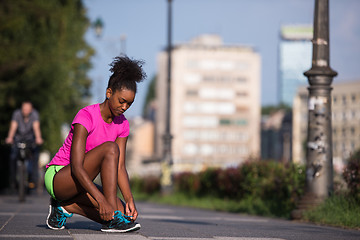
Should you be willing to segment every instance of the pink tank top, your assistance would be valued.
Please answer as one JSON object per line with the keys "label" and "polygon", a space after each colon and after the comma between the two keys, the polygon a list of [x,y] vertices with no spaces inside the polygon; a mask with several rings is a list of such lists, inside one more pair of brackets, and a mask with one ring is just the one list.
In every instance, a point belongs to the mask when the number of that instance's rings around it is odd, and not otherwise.
{"label": "pink tank top", "polygon": [[84,108],[79,111],[72,122],[70,131],[62,146],[59,150],[54,157],[46,167],[48,167],[51,165],[60,165],[67,166],[70,162],[70,154],[74,128],[74,124],[80,124],[85,127],[88,132],[88,136],[86,142],[86,146],[85,153],[98,146],[105,142],[110,141],[114,142],[118,137],[127,137],[129,134],[129,124],[127,120],[124,115],[118,116],[120,117],[115,117],[111,123],[106,123],[102,118],[99,104],[94,104],[96,105],[91,105]]}

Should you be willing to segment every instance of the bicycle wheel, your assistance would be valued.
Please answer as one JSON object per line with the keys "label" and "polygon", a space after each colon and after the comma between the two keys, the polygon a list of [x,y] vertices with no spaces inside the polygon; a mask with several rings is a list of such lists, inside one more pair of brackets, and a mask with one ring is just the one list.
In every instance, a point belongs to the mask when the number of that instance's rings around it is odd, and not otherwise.
{"label": "bicycle wheel", "polygon": [[20,202],[24,202],[25,200],[25,190],[26,186],[25,185],[26,167],[24,161],[19,161],[18,169],[19,177],[19,186],[18,190],[19,196],[19,200]]}

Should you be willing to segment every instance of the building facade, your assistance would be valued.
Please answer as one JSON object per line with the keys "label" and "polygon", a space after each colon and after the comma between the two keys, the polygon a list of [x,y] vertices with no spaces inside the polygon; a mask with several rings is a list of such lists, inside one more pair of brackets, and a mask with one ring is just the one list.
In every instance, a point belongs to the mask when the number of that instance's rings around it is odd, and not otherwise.
{"label": "building facade", "polygon": [[154,156],[154,124],[152,121],[139,117],[129,119],[130,129],[130,134],[128,137],[126,152],[126,160],[127,170],[130,177],[141,176],[145,176],[149,175],[156,176],[160,175],[160,168],[159,159]]}
{"label": "building facade", "polygon": [[[335,83],[332,86],[332,120],[333,164],[336,170],[340,171],[351,154],[360,149],[360,80],[354,81]],[[300,88],[294,100],[293,113],[293,158],[294,162],[305,163],[306,161],[307,121],[308,111],[308,90],[305,88]]]}
{"label": "building facade", "polygon": [[302,74],[311,68],[312,50],[312,45],[311,41],[313,34],[312,26],[302,25],[284,25],[281,29],[279,49],[279,102],[292,107],[294,97],[299,86],[307,85],[307,78]]}
{"label": "building facade", "polygon": [[[249,47],[229,45],[223,45],[221,37],[215,35],[202,35],[187,43],[174,46],[172,54],[171,97],[170,115],[171,123],[173,168],[173,172],[192,171],[200,171],[208,167],[224,167],[235,166],[252,157],[258,157],[260,150],[260,82],[261,62],[259,54]],[[156,152],[159,157],[163,152],[163,137],[165,132],[167,71],[167,52],[159,53],[158,60],[157,99],[157,111],[155,124],[156,134]]]}

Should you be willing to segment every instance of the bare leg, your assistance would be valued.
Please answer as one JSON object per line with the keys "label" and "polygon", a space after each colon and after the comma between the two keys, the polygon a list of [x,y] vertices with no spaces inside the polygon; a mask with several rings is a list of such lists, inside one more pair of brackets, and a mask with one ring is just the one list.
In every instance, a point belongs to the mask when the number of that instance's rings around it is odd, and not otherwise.
{"label": "bare leg", "polygon": [[[103,192],[106,199],[115,209],[124,211],[122,205],[119,205],[119,200],[116,195],[117,189],[117,173],[119,154],[119,149],[117,144],[113,142],[106,142],[86,153],[83,166],[85,170],[89,175],[90,179],[94,180],[98,173],[102,173]],[[67,165],[56,174],[54,178],[54,191],[56,198],[64,202],[62,203],[67,211],[83,215],[97,221],[100,219],[98,209],[98,204],[83,188],[72,174],[70,165]]]}

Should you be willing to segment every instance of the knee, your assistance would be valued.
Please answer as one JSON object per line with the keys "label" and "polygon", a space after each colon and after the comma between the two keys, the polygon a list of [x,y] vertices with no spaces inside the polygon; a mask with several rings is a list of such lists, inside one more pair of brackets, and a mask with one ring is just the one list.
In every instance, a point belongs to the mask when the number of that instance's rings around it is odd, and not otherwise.
{"label": "knee", "polygon": [[109,141],[102,144],[104,145],[105,157],[110,158],[114,158],[112,159],[118,160],[120,152],[117,143]]}

